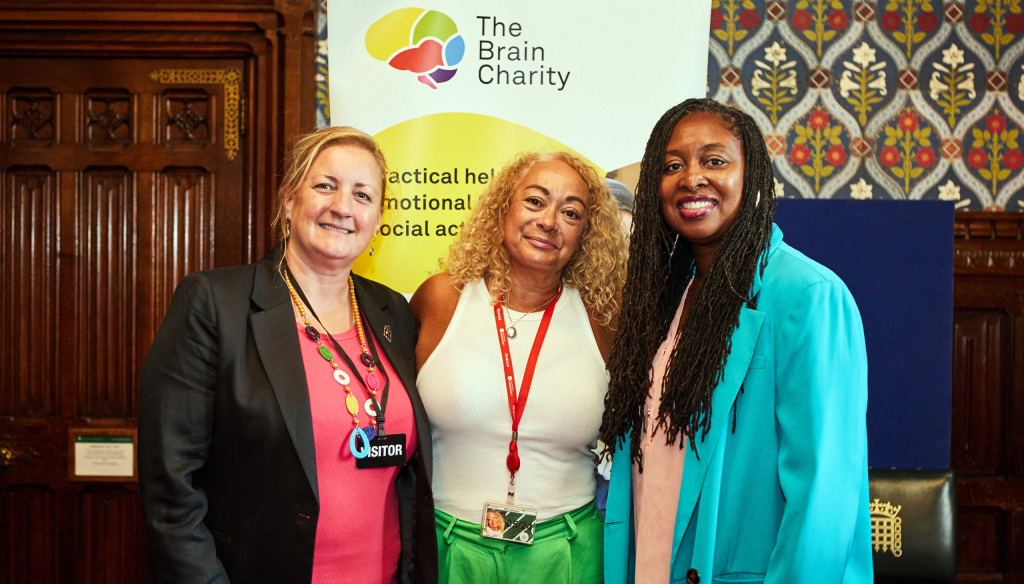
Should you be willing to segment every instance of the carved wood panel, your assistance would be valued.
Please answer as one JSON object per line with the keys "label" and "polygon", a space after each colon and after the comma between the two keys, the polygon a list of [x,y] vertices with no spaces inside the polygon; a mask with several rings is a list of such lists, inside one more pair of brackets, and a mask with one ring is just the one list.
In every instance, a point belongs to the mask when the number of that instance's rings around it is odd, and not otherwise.
{"label": "carved wood panel", "polygon": [[1004,437],[1009,419],[1005,407],[1010,396],[1005,395],[1008,342],[1012,317],[1002,310],[969,310],[961,309],[956,311],[954,326],[954,377],[966,386],[954,395],[952,411],[956,432],[952,436],[951,462],[962,475],[993,475],[1006,472],[1006,453]]}
{"label": "carved wood panel", "polygon": [[966,576],[978,576],[984,574],[1001,574],[1006,572],[1008,551],[1005,539],[1007,532],[1007,515],[1002,508],[977,505],[961,505],[958,517],[959,571]]}
{"label": "carved wood panel", "polygon": [[66,251],[78,259],[74,264],[73,287],[79,292],[62,299],[80,305],[64,307],[63,314],[77,314],[75,344],[69,344],[88,371],[78,376],[77,399],[77,414],[82,417],[130,418],[135,410],[135,389],[138,373],[134,367],[134,319],[136,300],[134,269],[137,248],[134,241],[138,225],[136,215],[137,203],[133,186],[133,173],[126,169],[87,169],[76,177],[81,188],[74,198],[76,203],[74,225],[79,232],[74,248]]}
{"label": "carved wood panel", "polygon": [[6,171],[0,202],[0,220],[4,226],[0,240],[0,276],[5,284],[0,290],[0,323],[5,337],[0,356],[0,378],[7,390],[0,394],[0,416],[51,416],[57,414],[57,404],[55,354],[48,350],[49,334],[57,328],[57,306],[53,301],[57,295],[57,264],[56,257],[58,225],[58,190],[56,174],[46,169],[17,167]]}
{"label": "carved wood panel", "polygon": [[126,148],[133,143],[133,131],[136,127],[137,109],[135,96],[130,92],[122,88],[114,89],[92,89],[78,96],[85,114],[82,120],[84,137],[83,141],[90,149],[105,150],[116,150]]}
{"label": "carved wood panel", "polygon": [[56,134],[55,115],[57,104],[56,96],[46,88],[11,88],[8,92],[8,99],[10,103],[11,118],[9,141],[16,143],[22,148],[31,147],[35,145],[42,147],[51,146]]}
{"label": "carved wood panel", "polygon": [[[251,200],[254,192],[268,192],[245,177],[252,146],[240,133],[242,74],[249,61],[240,57],[87,55],[41,60],[33,56],[3,54],[0,34],[0,112],[0,160],[0,215],[5,227],[0,243],[3,283],[0,293],[0,320],[15,342],[0,343],[0,380],[0,438],[12,440],[22,457],[15,468],[0,472],[0,524],[4,524],[0,561],[2,582],[143,582],[146,566],[146,544],[136,481],[123,479],[102,483],[78,481],[69,471],[69,428],[134,428],[136,418],[139,368],[177,282],[188,272],[247,261],[255,212],[262,207]],[[224,79],[167,85],[150,75],[157,70],[233,71],[231,94],[226,97]]]}
{"label": "carved wood panel", "polygon": [[134,493],[117,487],[91,485],[79,491],[76,502],[77,523],[80,529],[74,536],[76,549],[80,550],[82,560],[75,564],[75,581],[87,584],[103,584],[134,581],[145,571],[145,533],[142,522],[141,510]]}
{"label": "carved wood panel", "polygon": [[17,486],[3,491],[0,507],[6,520],[0,524],[2,532],[0,563],[0,577],[5,583],[34,582],[57,582],[57,567],[53,564],[51,550],[55,549],[59,537],[56,518],[56,498],[54,492],[46,488]]}
{"label": "carved wood panel", "polygon": [[[138,270],[143,279],[152,280],[153,292],[146,300],[153,315],[162,315],[169,305],[174,286],[184,275],[198,270],[199,266],[214,265],[213,233],[215,212],[214,176],[202,168],[169,168],[152,175],[152,200],[143,222],[154,227],[144,233],[145,242],[140,241],[140,249],[146,249],[148,262]],[[151,339],[160,323],[157,319],[145,333]]]}
{"label": "carved wood panel", "polygon": [[161,142],[171,147],[186,147],[190,145],[196,148],[208,147],[213,137],[210,127],[210,123],[215,105],[213,96],[206,91],[196,90],[169,90],[160,95],[161,131]]}
{"label": "carved wood panel", "polygon": [[100,483],[69,480],[69,428],[131,428],[135,423],[138,371],[177,282],[186,273],[208,267],[256,261],[270,246],[269,218],[279,162],[295,134],[313,129],[315,118],[313,0],[168,0],[156,3],[143,0],[5,0],[0,7],[0,249],[0,446],[14,445],[22,455],[13,471],[0,469],[0,584],[143,582],[147,559],[135,481]]}
{"label": "carved wood panel", "polygon": [[1024,583],[1024,403],[1024,213],[957,213],[954,266],[954,368],[952,417],[951,461],[958,476],[959,540],[959,582],[994,581]]}

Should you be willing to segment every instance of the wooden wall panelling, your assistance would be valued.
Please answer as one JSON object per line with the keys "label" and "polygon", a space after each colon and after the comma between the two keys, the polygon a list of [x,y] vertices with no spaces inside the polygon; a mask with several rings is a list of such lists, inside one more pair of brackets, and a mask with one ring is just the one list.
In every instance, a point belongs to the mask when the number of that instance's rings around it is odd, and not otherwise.
{"label": "wooden wall panelling", "polygon": [[78,530],[74,535],[74,547],[81,555],[81,561],[76,563],[74,581],[89,584],[106,584],[131,581],[143,574],[146,567],[145,555],[138,552],[146,537],[142,522],[141,510],[136,497],[125,496],[123,489],[115,486],[93,484],[81,489],[75,500]]}
{"label": "wooden wall panelling", "polygon": [[68,428],[131,428],[135,425],[139,369],[177,281],[188,271],[257,260],[270,246],[269,218],[280,159],[295,133],[312,129],[315,112],[313,0],[127,2],[97,0],[91,3],[6,1],[0,8],[0,240],[0,321],[4,335],[0,356],[0,436],[28,455],[13,469],[0,474],[0,582],[141,582],[146,569],[145,542],[135,481],[81,482],[69,479]]}
{"label": "wooden wall panelling", "polygon": [[[954,374],[966,387],[955,395],[952,412],[957,431],[952,438],[953,446],[950,459],[955,467],[966,473],[977,475],[1006,474],[1006,430],[1009,420],[1005,406],[1009,400],[1007,379],[1008,351],[1012,331],[1013,315],[1001,308],[988,309],[957,309],[954,327]],[[967,294],[972,285],[964,285],[961,294]],[[978,290],[977,293],[985,293],[989,290]]]}
{"label": "wooden wall panelling", "polygon": [[963,212],[957,214],[954,250],[954,377],[952,415],[951,462],[957,473],[959,517],[959,582],[996,580],[1009,583],[1024,583],[1024,404],[1024,213],[999,213]]}
{"label": "wooden wall panelling", "polygon": [[[76,374],[76,414],[81,417],[130,419],[137,409],[136,392],[138,373],[135,366],[136,337],[133,307],[137,305],[134,270],[136,263],[137,202],[133,175],[124,168],[87,169],[79,175],[81,190],[73,196],[76,206],[71,229],[77,229],[76,244],[75,254],[79,257],[74,275],[67,279],[75,289],[61,295],[60,302],[78,302],[79,306],[62,309],[61,314],[78,316],[73,328],[61,327],[61,337],[74,331],[78,333],[60,344],[75,353],[61,359],[91,370]],[[73,324],[62,318],[65,325]]]}
{"label": "wooden wall panelling", "polygon": [[16,167],[6,172],[4,195],[0,203],[0,217],[3,227],[0,237],[1,278],[6,283],[0,292],[0,324],[4,333],[6,350],[0,351],[0,379],[7,390],[0,394],[0,416],[20,415],[42,417],[56,415],[57,409],[54,353],[44,350],[39,332],[54,330],[57,322],[56,306],[50,301],[56,296],[57,284],[56,248],[58,199],[57,175],[48,169],[35,167]]}
{"label": "wooden wall panelling", "polygon": [[[0,581],[7,583],[40,582],[57,582],[57,571],[50,551],[56,547],[57,536],[54,494],[50,489],[34,487],[13,487],[0,492],[3,499],[0,504],[5,521],[0,522],[2,553],[0,553]],[[13,558],[24,558],[24,561],[13,561]]]}

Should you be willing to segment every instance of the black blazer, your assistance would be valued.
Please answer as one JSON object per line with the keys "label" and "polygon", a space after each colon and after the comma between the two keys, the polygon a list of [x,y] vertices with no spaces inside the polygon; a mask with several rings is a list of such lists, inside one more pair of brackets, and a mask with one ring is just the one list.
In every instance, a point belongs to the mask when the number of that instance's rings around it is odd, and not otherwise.
{"label": "black blazer", "polygon": [[[310,583],[319,506],[310,402],[290,296],[278,271],[279,247],[256,264],[191,273],[180,282],[142,369],[138,427],[139,484],[150,547],[150,581],[164,583]],[[406,298],[382,285],[353,275],[357,299],[367,321],[408,392],[416,420],[418,450],[398,475],[402,547],[399,582],[421,584],[437,581],[437,547],[430,485],[431,445],[428,419],[415,387],[415,350],[417,332]],[[391,327],[391,341],[384,333],[385,325]]]}

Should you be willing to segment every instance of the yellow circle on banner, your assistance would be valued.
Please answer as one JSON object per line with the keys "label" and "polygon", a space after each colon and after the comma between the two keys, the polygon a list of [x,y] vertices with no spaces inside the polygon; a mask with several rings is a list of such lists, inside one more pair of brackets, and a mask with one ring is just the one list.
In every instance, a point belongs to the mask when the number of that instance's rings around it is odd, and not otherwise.
{"label": "yellow circle on banner", "polygon": [[429,276],[438,271],[438,259],[443,257],[495,174],[516,155],[523,152],[564,150],[576,152],[558,141],[527,127],[491,116],[463,113],[446,113],[426,116],[404,122],[380,132],[375,136],[384,151],[389,167],[387,200],[380,231],[373,244],[375,252],[372,257],[365,253],[355,262],[354,272],[382,283],[404,294],[411,294]]}

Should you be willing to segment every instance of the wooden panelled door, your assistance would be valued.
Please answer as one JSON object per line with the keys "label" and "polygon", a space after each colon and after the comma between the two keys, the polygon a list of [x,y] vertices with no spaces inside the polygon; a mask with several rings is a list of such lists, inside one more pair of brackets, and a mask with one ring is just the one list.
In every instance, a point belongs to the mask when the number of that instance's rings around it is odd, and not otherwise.
{"label": "wooden panelled door", "polygon": [[133,431],[135,426],[139,370],[177,281],[189,271],[246,262],[248,228],[242,155],[244,63],[241,59],[54,58],[0,57],[0,323],[4,335],[0,356],[0,583],[143,582],[146,565],[145,541],[136,479],[95,480],[72,475],[71,441],[75,432]]}
{"label": "wooden panelled door", "polygon": [[957,212],[956,222],[953,324],[953,372],[951,462],[957,474],[959,582],[1000,582],[1004,584],[1024,584],[1024,214],[1013,212]]}

